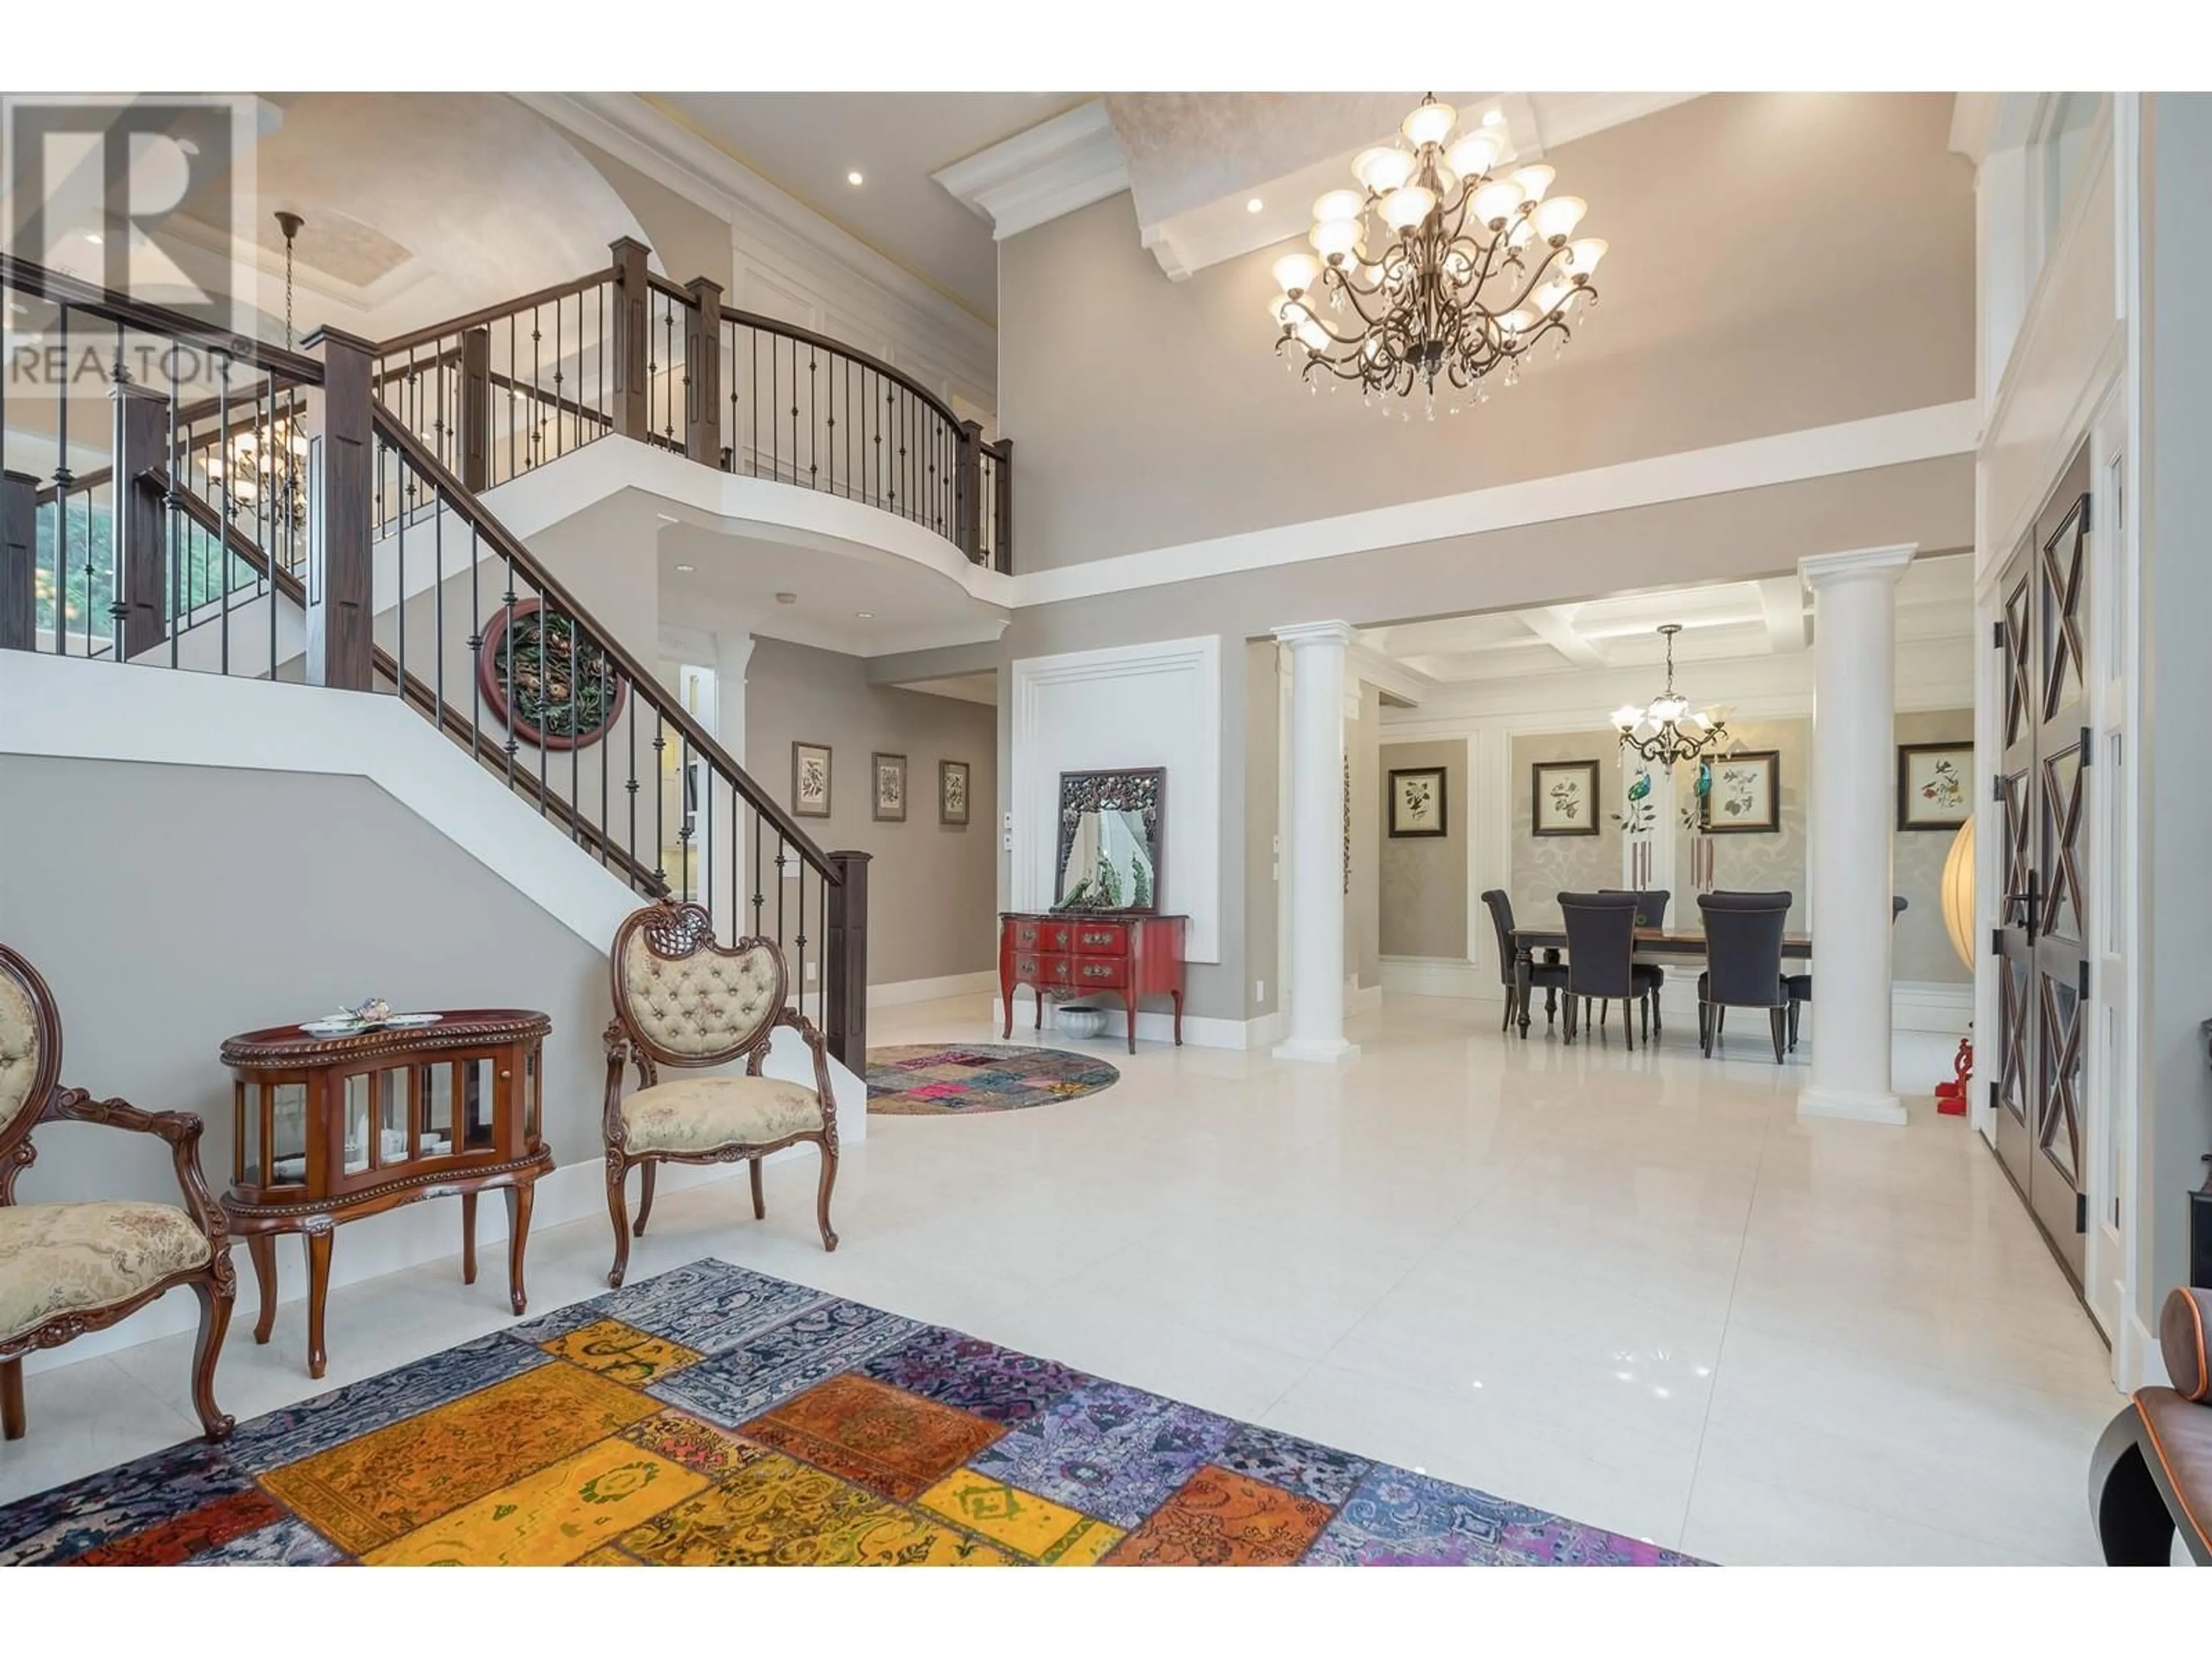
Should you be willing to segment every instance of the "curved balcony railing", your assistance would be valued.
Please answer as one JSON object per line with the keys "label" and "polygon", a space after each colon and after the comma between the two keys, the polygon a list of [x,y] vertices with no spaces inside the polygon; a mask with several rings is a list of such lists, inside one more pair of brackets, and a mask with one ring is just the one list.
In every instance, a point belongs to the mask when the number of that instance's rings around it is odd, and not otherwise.
{"label": "curved balcony railing", "polygon": [[[246,678],[305,679],[337,690],[396,695],[638,894],[703,903],[726,938],[744,933],[777,940],[793,965],[793,987],[848,1066],[866,1063],[866,854],[825,851],[719,744],[653,671],[595,621],[438,452],[464,438],[437,401],[440,333],[376,349],[333,335],[313,356],[280,351],[0,255],[9,357],[38,370],[0,381],[0,647]],[[503,351],[497,390],[565,418],[538,442],[471,450],[501,480],[599,434],[581,414],[601,389],[556,367],[532,381]],[[597,278],[531,301],[544,324],[589,309]]]}
{"label": "curved balcony railing", "polygon": [[733,474],[771,479],[861,502],[923,526],[951,543],[973,562],[1003,572],[1012,570],[1012,445],[985,441],[979,423],[961,419],[943,399],[890,364],[804,328],[722,306],[719,287],[703,278],[682,286],[647,270],[644,246],[627,239],[613,244],[613,264],[575,280],[390,341],[379,348],[374,379],[380,402],[430,454],[472,490],[488,489],[607,435],[626,435]]}

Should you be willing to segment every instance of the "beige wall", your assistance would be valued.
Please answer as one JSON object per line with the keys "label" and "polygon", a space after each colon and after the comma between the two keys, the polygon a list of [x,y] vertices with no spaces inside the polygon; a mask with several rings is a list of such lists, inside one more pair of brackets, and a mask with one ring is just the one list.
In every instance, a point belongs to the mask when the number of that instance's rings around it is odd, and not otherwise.
{"label": "beige wall", "polygon": [[1714,94],[1547,151],[1559,185],[1589,203],[1589,231],[1610,240],[1596,319],[1559,361],[1537,361],[1521,384],[1456,416],[1386,422],[1361,410],[1356,393],[1307,395],[1273,354],[1271,247],[1170,283],[1139,243],[1129,197],[1117,196],[1010,240],[1001,246],[1001,424],[1018,444],[1017,543],[1024,568],[1038,568],[1970,398],[1974,386],[1972,176],[1969,163],[1948,151],[1949,95]]}
{"label": "beige wall", "polygon": [[[1468,745],[1464,741],[1387,744],[1381,748],[1377,787],[1368,798],[1377,805],[1374,817],[1379,827],[1380,949],[1382,955],[1459,959],[1468,957],[1467,920],[1469,841],[1473,826]],[[1389,811],[1389,772],[1434,766],[1445,767],[1446,835],[1441,837],[1391,838],[1388,833]]]}
{"label": "beige wall", "polygon": [[[1893,892],[1908,899],[1908,909],[1896,924],[1893,939],[1893,977],[1899,981],[1969,984],[1972,975],[1952,946],[1942,912],[1941,878],[1957,831],[1893,831]],[[1972,744],[1974,735],[1973,710],[1963,709],[1897,715],[1895,740],[1899,744],[1943,741]],[[1985,793],[1978,767],[1970,787],[1969,798],[1978,810]]]}
{"label": "beige wall", "polygon": [[[1718,890],[1791,892],[1794,900],[1787,925],[1793,929],[1805,927],[1809,897],[1808,847],[1810,722],[1802,719],[1731,721],[1730,729],[1739,750],[1772,750],[1779,756],[1778,831],[1712,835],[1714,886]],[[1671,881],[1670,925],[1698,926],[1691,862],[1692,836],[1677,831],[1675,866]],[[1692,799],[1692,769],[1685,765],[1678,773],[1678,799],[1686,805]],[[1868,787],[1883,787],[1881,780],[1868,780]]]}
{"label": "beige wall", "polygon": [[728,222],[605,152],[562,129],[555,131],[604,177],[635,215],[665,274],[681,284],[700,276],[710,277],[727,289],[734,274],[732,230]]}
{"label": "beige wall", "polygon": [[[1561,891],[1588,891],[1621,885],[1621,830],[1614,819],[1623,805],[1616,732],[1594,732],[1517,736],[1513,738],[1508,786],[1512,793],[1511,878],[1507,887],[1517,926],[1558,926],[1561,916],[1555,896]],[[1598,762],[1598,835],[1537,837],[1533,833],[1532,766],[1539,763],[1590,760]]]}
{"label": "beige wall", "polygon": [[[868,684],[862,659],[758,637],[747,670],[745,694],[747,769],[784,805],[791,805],[791,746],[795,740],[832,746],[832,817],[800,822],[824,849],[870,852],[869,979],[875,985],[983,971],[995,963],[999,798],[995,708],[949,698]],[[908,760],[908,814],[902,823],[875,822],[872,815],[872,753],[903,753]],[[970,823],[949,827],[938,822],[939,761],[963,760],[970,764]]]}

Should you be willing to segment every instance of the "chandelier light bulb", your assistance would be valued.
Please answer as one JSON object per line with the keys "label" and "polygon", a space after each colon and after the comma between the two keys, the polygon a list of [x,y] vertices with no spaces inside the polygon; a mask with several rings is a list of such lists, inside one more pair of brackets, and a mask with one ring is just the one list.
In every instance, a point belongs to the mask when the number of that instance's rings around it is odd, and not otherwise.
{"label": "chandelier light bulb", "polygon": [[1325,351],[1333,343],[1328,332],[1310,316],[1297,323],[1295,331],[1297,338],[1315,352]]}
{"label": "chandelier light bulb", "polygon": [[1533,202],[1540,202],[1556,177],[1556,170],[1549,166],[1539,164],[1519,169],[1510,175],[1511,180],[1521,187],[1526,198]]}
{"label": "chandelier light bulb", "polygon": [[1430,101],[1419,106],[1403,121],[1401,131],[1407,140],[1417,146],[1440,145],[1449,137],[1456,121],[1456,111],[1452,106]]}
{"label": "chandelier light bulb", "polygon": [[1520,186],[1509,179],[1486,185],[1474,192],[1471,205],[1472,216],[1484,226],[1496,227],[1517,212],[1523,198]]}
{"label": "chandelier light bulb", "polygon": [[1317,222],[1358,220],[1364,208],[1364,199],[1359,191],[1348,189],[1341,189],[1326,192],[1314,202],[1312,210],[1313,216]]}
{"label": "chandelier light bulb", "polygon": [[1497,319],[1500,330],[1508,334],[1517,334],[1524,331],[1531,325],[1533,319],[1527,311],[1516,308],[1504,314]]}
{"label": "chandelier light bulb", "polygon": [[1486,173],[1503,151],[1504,137],[1498,127],[1484,127],[1464,134],[1451,144],[1446,155],[1447,163],[1462,178],[1477,179]]}
{"label": "chandelier light bulb", "polygon": [[1556,280],[1546,283],[1537,290],[1534,297],[1537,315],[1546,317],[1561,307],[1575,291],[1571,283]]}
{"label": "chandelier light bulb", "polygon": [[1383,146],[1364,151],[1353,162],[1353,174],[1376,196],[1386,195],[1406,183],[1412,176],[1416,165],[1416,157],[1393,146]]}
{"label": "chandelier light bulb", "polygon": [[1643,710],[1629,704],[1615,710],[1611,717],[1613,725],[1619,730],[1624,732],[1632,731],[1643,717]]}
{"label": "chandelier light bulb", "polygon": [[1544,200],[1535,208],[1533,216],[1539,234],[1553,243],[1562,243],[1571,234],[1586,212],[1586,204],[1581,198],[1567,196]]}
{"label": "chandelier light bulb", "polygon": [[1283,326],[1292,325],[1310,314],[1300,302],[1287,295],[1279,295],[1269,301],[1268,313],[1272,319]]}
{"label": "chandelier light bulb", "polygon": [[1385,224],[1401,231],[1412,229],[1420,225],[1436,207],[1437,198],[1434,192],[1421,185],[1409,185],[1393,191],[1382,199],[1378,210]]}
{"label": "chandelier light bulb", "polygon": [[1316,224],[1308,239],[1315,249],[1325,258],[1337,260],[1352,252],[1360,241],[1360,228],[1356,221],[1333,220]]}
{"label": "chandelier light bulb", "polygon": [[1610,246],[1604,239],[1582,239],[1570,245],[1565,260],[1565,267],[1575,275],[1586,276],[1594,271]]}
{"label": "chandelier light bulb", "polygon": [[1319,273],[1320,264],[1312,256],[1303,252],[1291,252],[1278,259],[1272,268],[1275,282],[1287,294],[1294,295],[1310,288]]}

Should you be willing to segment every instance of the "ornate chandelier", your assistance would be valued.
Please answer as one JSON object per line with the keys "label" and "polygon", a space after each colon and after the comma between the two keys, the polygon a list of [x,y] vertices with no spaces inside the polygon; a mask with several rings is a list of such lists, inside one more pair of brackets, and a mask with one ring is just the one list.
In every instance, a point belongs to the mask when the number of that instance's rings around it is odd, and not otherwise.
{"label": "ornate chandelier", "polygon": [[1600,239],[1570,240],[1586,209],[1579,198],[1547,196],[1555,169],[1540,164],[1504,172],[1499,161],[1510,149],[1505,123],[1495,112],[1455,137],[1457,111],[1430,96],[1404,121],[1401,131],[1410,149],[1394,143],[1362,152],[1352,168],[1362,188],[1330,191],[1314,203],[1313,253],[1290,253],[1273,269],[1283,291],[1269,307],[1281,330],[1275,349],[1316,389],[1318,374],[1360,384],[1365,398],[1424,391],[1431,419],[1441,380],[1451,413],[1462,391],[1486,402],[1486,377],[1502,368],[1504,385],[1516,383],[1522,358],[1548,334],[1557,352],[1570,338],[1569,314],[1580,318],[1598,297],[1589,280],[1608,245]]}
{"label": "ornate chandelier", "polygon": [[1674,636],[1682,630],[1680,624],[1668,623],[1657,629],[1666,642],[1666,687],[1662,694],[1642,709],[1629,705],[1615,710],[1612,717],[1622,746],[1634,749],[1643,759],[1667,767],[1723,749],[1729,740],[1723,715],[1715,710],[1692,711],[1689,701],[1674,689]]}
{"label": "ornate chandelier", "polygon": [[[267,521],[280,539],[288,543],[305,530],[307,507],[304,462],[309,448],[302,410],[296,405],[297,392],[288,396],[288,412],[277,412],[273,392],[267,410],[256,408],[252,424],[234,434],[222,459],[209,464],[210,473],[226,479],[227,515],[234,522],[241,513]],[[294,297],[294,242],[305,221],[297,214],[280,210],[274,215],[284,240],[285,273],[284,348],[295,349]]]}

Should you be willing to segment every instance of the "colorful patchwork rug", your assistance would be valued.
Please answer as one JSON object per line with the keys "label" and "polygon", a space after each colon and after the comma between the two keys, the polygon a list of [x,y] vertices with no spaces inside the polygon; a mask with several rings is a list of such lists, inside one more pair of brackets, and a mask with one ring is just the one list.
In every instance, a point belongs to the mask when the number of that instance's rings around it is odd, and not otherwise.
{"label": "colorful patchwork rug", "polygon": [[222,1446],[194,1441],[0,1509],[0,1564],[893,1565],[1693,1564],[1679,1553],[1162,1397],[717,1261],[704,1260],[246,1423]]}
{"label": "colorful patchwork rug", "polygon": [[1107,1089],[1119,1079],[1118,1069],[1103,1060],[1069,1051],[1000,1044],[924,1045],[870,1048],[867,1058],[868,1111],[885,1115],[967,1115],[1015,1109],[1081,1097]]}

